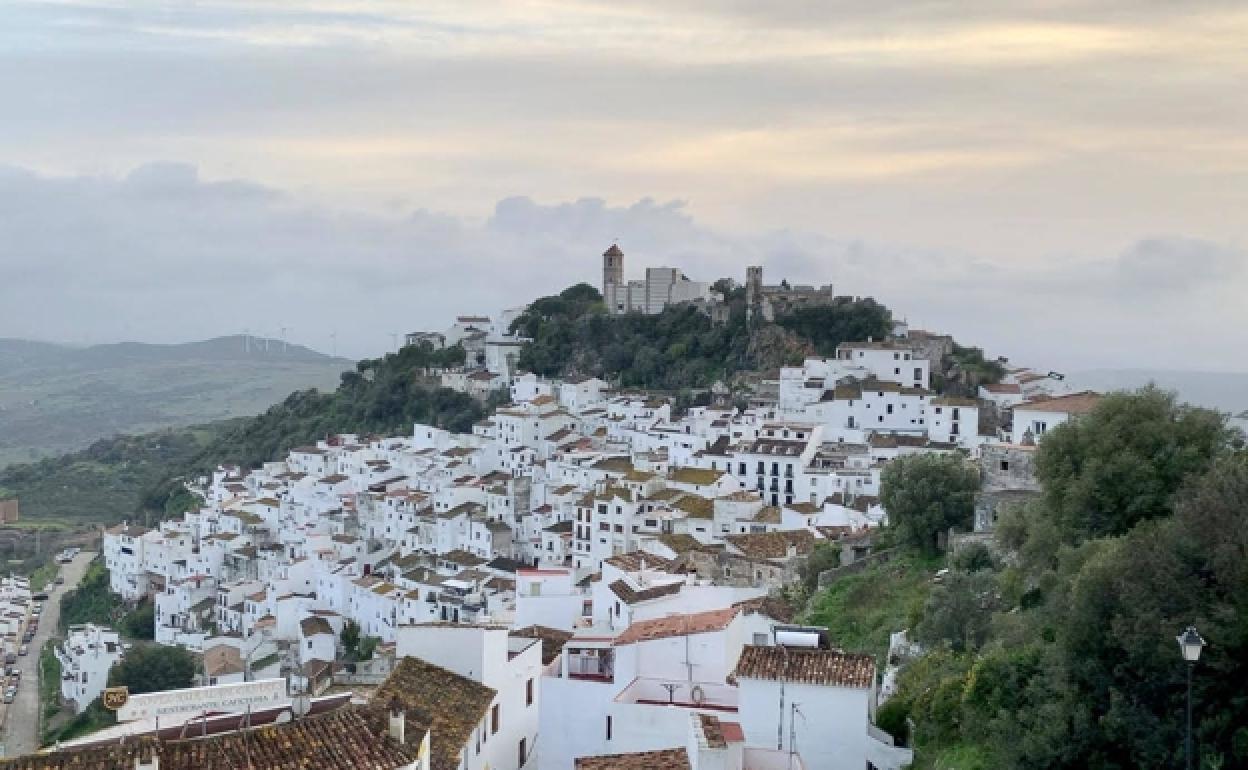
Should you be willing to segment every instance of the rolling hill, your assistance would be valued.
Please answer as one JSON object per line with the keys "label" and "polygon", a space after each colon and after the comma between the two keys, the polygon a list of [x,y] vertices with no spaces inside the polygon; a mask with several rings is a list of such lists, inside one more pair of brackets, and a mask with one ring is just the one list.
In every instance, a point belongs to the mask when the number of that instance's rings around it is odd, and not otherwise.
{"label": "rolling hill", "polygon": [[17,339],[0,339],[0,467],[82,449],[96,440],[118,434],[137,434],[259,413],[296,390],[312,388],[331,390],[338,385],[341,372],[355,367],[352,362],[274,340],[231,336],[184,344],[164,345],[131,342],[85,347],[75,347]]}

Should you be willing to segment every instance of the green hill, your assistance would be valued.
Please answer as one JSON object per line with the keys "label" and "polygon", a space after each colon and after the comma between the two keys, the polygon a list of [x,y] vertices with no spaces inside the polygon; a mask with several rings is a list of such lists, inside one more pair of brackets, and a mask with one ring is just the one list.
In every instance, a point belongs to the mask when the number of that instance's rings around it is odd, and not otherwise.
{"label": "green hill", "polygon": [[278,341],[234,336],[177,345],[122,343],[79,348],[25,340],[0,339],[0,466],[83,449],[96,440],[118,434],[140,434],[258,413],[297,389],[334,387],[342,371],[353,366],[351,362]]}

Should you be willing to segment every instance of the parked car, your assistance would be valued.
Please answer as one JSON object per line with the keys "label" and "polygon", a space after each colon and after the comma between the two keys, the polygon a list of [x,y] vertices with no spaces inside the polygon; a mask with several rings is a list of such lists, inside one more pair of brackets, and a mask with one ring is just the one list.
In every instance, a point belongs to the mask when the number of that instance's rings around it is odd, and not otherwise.
{"label": "parked car", "polygon": [[10,704],[14,702],[16,694],[16,689],[5,690],[3,701],[6,704]]}
{"label": "parked car", "polygon": [[19,649],[19,656],[26,656],[29,651],[27,644],[23,644]]}
{"label": "parked car", "polygon": [[5,665],[15,665],[17,662],[17,656],[13,653],[8,653],[5,657]]}
{"label": "parked car", "polygon": [[64,584],[65,581],[63,576],[59,575],[55,578],[54,582],[56,585],[60,585]]}
{"label": "parked car", "polygon": [[[34,594],[32,598],[37,601],[46,601],[48,598],[48,592],[39,592]],[[41,606],[40,604],[36,606]]]}

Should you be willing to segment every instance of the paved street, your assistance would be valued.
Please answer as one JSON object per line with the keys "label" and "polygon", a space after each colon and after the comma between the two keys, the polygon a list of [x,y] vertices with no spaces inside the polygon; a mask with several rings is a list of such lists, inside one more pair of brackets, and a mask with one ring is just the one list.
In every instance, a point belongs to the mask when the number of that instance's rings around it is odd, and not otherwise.
{"label": "paved street", "polygon": [[65,580],[64,585],[48,585],[49,598],[44,604],[38,631],[29,646],[29,654],[18,658],[21,674],[21,682],[15,702],[7,706],[4,718],[5,757],[34,752],[39,746],[38,726],[39,702],[38,665],[40,652],[47,640],[53,637],[59,615],[60,602],[66,591],[78,585],[95,553],[85,551],[78,554],[70,564],[62,565],[61,574]]}

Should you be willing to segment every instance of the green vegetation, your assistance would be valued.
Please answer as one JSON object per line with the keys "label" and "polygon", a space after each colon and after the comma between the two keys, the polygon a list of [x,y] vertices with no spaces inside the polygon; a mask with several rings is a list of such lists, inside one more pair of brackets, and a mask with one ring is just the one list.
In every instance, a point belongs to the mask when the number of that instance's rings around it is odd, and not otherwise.
{"label": "green vegetation", "polygon": [[49,640],[40,651],[39,664],[39,690],[42,713],[42,725],[46,725],[61,712],[61,706],[59,700],[62,669],[60,662],[54,653],[56,644],[55,640]]}
{"label": "green vegetation", "polygon": [[98,441],[85,450],[27,465],[12,465],[0,471],[0,481],[17,491],[21,498],[23,521],[27,523],[74,525],[86,523],[114,523],[126,518],[133,518],[143,507],[142,490],[165,481],[176,469],[186,466],[203,451],[211,437],[232,423],[227,422],[203,428],[170,430],[139,436],[122,436]]}
{"label": "green vegetation", "polygon": [[42,591],[49,583],[53,582],[60,571],[60,566],[53,561],[47,561],[30,573],[29,577],[31,590],[34,592]]}
{"label": "green vegetation", "polygon": [[182,647],[149,644],[145,645],[136,645],[128,651],[122,661],[113,666],[109,674],[108,686],[126,686],[131,694],[137,694],[190,687],[198,666],[195,656]]}
{"label": "green vegetation", "polygon": [[1005,367],[998,361],[986,359],[982,349],[977,347],[964,347],[954,343],[952,355],[949,357],[948,366],[959,374],[964,382],[973,388],[983,384],[999,383],[1005,374]]}
{"label": "green vegetation", "polygon": [[892,332],[892,317],[889,309],[870,298],[859,299],[841,298],[835,304],[795,308],[789,315],[777,317],[776,323],[812,344],[817,354],[830,357],[835,356],[837,346],[843,342],[886,339]]}
{"label": "green vegetation", "polygon": [[872,565],[861,572],[843,577],[815,596],[803,621],[828,627],[833,645],[848,651],[869,653],[883,661],[888,650],[890,633],[916,625],[931,588],[931,580],[941,563],[940,559],[918,554],[907,554],[891,561]]}
{"label": "green vegetation", "polygon": [[11,463],[36,461],[46,456],[77,451],[102,438],[120,433],[138,434],[258,413],[296,389],[334,387],[340,372],[352,364],[293,345],[230,337],[180,345],[150,345],[130,343],[79,348],[0,338],[0,468]]}
{"label": "green vegetation", "polygon": [[596,288],[580,283],[555,296],[539,298],[513,324],[513,330],[534,340],[522,350],[518,366],[544,376],[597,376],[625,387],[644,387],[669,390],[706,387],[741,370],[764,369],[797,362],[806,354],[833,350],[842,341],[886,336],[892,329],[889,310],[870,299],[857,301],[846,299],[833,306],[804,308],[765,326],[747,323],[743,291],[729,292],[729,319],[715,324],[708,315],[689,305],[670,307],[656,315],[609,315]]}
{"label": "green vegetation", "polygon": [[[916,746],[916,768],[995,768],[1174,767],[1182,762],[1186,670],[1173,639],[1192,623],[1209,643],[1195,671],[1196,733],[1200,767],[1248,768],[1248,568],[1248,455],[1233,446],[1217,415],[1176,405],[1173,398],[1150,388],[1106,398],[1090,415],[1051,431],[1041,443],[1038,473],[1044,492],[1036,504],[1015,510],[999,524],[998,541],[1006,559],[987,558],[981,553],[962,553],[924,599],[917,623],[906,623],[929,651],[900,673],[897,694],[881,711],[879,726]],[[829,607],[825,616],[835,623],[844,603]]]}
{"label": "green vegetation", "polygon": [[887,465],[881,476],[881,501],[895,526],[898,538],[907,545],[930,554],[938,552],[941,538],[951,527],[966,532],[973,523],[975,495],[979,487],[978,471],[960,455],[916,454],[898,458]]}
{"label": "green vegetation", "polygon": [[114,617],[119,615],[123,608],[121,600],[110,592],[108,573],[102,562],[97,560],[89,565],[79,585],[65,594],[60,605],[60,628],[65,629],[73,625],[92,623],[111,626],[115,622]]}
{"label": "green vegetation", "polygon": [[354,371],[342,373],[338,389],[330,393],[298,391],[257,417],[229,420],[205,426],[103,440],[80,452],[28,465],[11,466],[0,472],[0,481],[20,494],[25,519],[74,525],[86,522],[114,523],[128,517],[150,522],[191,509],[196,503],[182,482],[225,461],[251,466],[280,456],[294,446],[310,443],[334,432],[407,433],[415,421],[426,422],[457,431],[467,431],[484,413],[482,405],[464,394],[418,383],[430,369],[462,362],[462,348],[434,351],[429,347],[408,346],[381,359],[361,361]]}
{"label": "green vegetation", "polygon": [[362,635],[360,625],[352,620],[347,620],[339,637],[343,646],[346,661],[366,661],[372,658],[381,640],[377,637]]}
{"label": "green vegetation", "polygon": [[155,627],[154,602],[144,599],[124,617],[118,622],[118,630],[124,635],[135,640],[154,640]]}
{"label": "green vegetation", "polygon": [[70,741],[112,726],[117,723],[115,712],[105,708],[98,697],[82,712],[74,716],[65,723],[57,727],[48,727],[41,738],[44,746],[52,745],[59,741]]}
{"label": "green vegetation", "polygon": [[1209,467],[1213,456],[1225,448],[1232,437],[1223,417],[1211,411],[1177,404],[1174,395],[1152,387],[1133,394],[1121,393],[1108,395],[1093,413],[1044,438],[1037,454],[1037,472],[1045,482],[1045,507],[1067,543],[1101,535],[1125,533],[1140,521],[1167,516],[1171,513],[1174,493],[1184,479]]}

